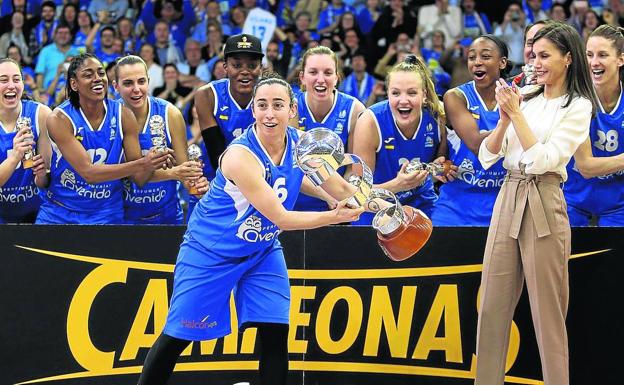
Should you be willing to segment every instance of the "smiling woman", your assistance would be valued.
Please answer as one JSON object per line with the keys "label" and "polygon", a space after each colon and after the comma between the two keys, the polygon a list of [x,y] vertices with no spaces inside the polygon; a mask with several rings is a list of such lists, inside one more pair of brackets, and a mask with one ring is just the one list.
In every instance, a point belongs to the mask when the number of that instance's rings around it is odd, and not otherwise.
{"label": "smiling woman", "polygon": [[567,24],[553,23],[542,28],[535,34],[533,42],[534,63],[538,87],[530,86],[523,98],[519,89],[509,86],[503,79],[499,80],[495,91],[499,109],[499,120],[491,134],[479,146],[479,158],[485,170],[502,159],[507,173],[494,207],[484,257],[477,337],[477,364],[475,384],[502,384],[509,341],[509,327],[525,281],[526,283],[545,384],[568,385],[569,381],[567,330],[565,322],[568,305],[568,262],[571,250],[571,232],[561,185],[567,178],[566,165],[576,150],[588,137],[590,121],[596,99],[591,83],[583,44],[577,31]]}
{"label": "smiling woman", "polygon": [[[302,60],[302,67],[299,77],[303,91],[297,95],[298,113],[298,119],[293,119],[290,124],[306,131],[319,127],[331,129],[341,138],[345,147],[351,139],[357,118],[365,108],[361,102],[353,97],[335,89],[340,78],[340,70],[336,55],[330,48],[319,46],[306,51]],[[302,195],[297,202],[295,208],[299,210],[308,210],[323,211],[328,209],[326,203],[318,199]]]}
{"label": "smiling woman", "polygon": [[[46,119],[50,112],[48,107],[33,101],[24,99],[24,86],[20,65],[11,59],[0,59],[0,223],[33,223],[41,203],[38,187],[44,187],[48,182],[44,157],[49,157],[49,145],[45,125]],[[37,155],[29,159],[32,163],[29,170],[28,164],[25,160],[26,154],[32,155],[35,148]]]}
{"label": "smiling woman", "polygon": [[[505,175],[501,161],[486,170],[481,165],[477,156],[480,144],[496,126],[499,118],[498,106],[495,97],[496,80],[506,77],[511,66],[508,60],[508,46],[499,38],[489,33],[474,40],[469,48],[467,66],[473,77],[472,81],[463,84],[451,90],[444,95],[444,105],[448,120],[453,129],[449,131],[449,139],[451,159],[459,168],[457,179],[440,187],[440,196],[433,213],[432,221],[435,226],[485,226],[489,225],[495,200]],[[471,204],[465,205],[468,200]]]}
{"label": "smiling woman", "polygon": [[167,148],[172,148],[177,165],[172,168],[164,170],[156,170],[150,182],[143,187],[131,182],[124,190],[124,220],[130,224],[183,224],[183,213],[177,195],[177,181],[183,182],[188,189],[193,183],[202,195],[207,189],[207,181],[203,175],[200,162],[187,160],[187,148],[185,124],[180,110],[167,101],[148,95],[149,81],[146,64],[140,57],[131,55],[121,58],[115,67],[115,79],[113,83],[123,102],[133,113],[139,125],[139,143],[142,153],[147,153],[153,145],[152,125],[154,121],[161,121]]}
{"label": "smiling woman", "polygon": [[[142,158],[138,140],[138,126],[133,114],[119,102],[107,99],[108,81],[102,64],[93,54],[82,54],[72,59],[67,72],[67,100],[55,109],[45,121],[52,144],[50,183],[46,199],[37,217],[37,224],[123,224],[122,177],[132,177],[136,183],[142,184],[151,178],[154,171],[170,161],[171,155],[167,152],[151,151]],[[121,163],[124,157],[126,162]]]}
{"label": "smiling woman", "polygon": [[587,60],[590,66],[590,73],[599,101],[599,109],[591,121],[590,136],[579,148],[575,154],[574,161],[569,163],[567,169],[569,177],[564,189],[571,226],[586,226],[593,222],[600,226],[624,226],[624,204],[621,191],[624,187],[624,146],[619,145],[620,139],[624,137],[624,104],[622,83],[624,79],[624,29],[604,24],[591,33],[586,45]]}
{"label": "smiling woman", "polygon": [[286,385],[288,370],[288,330],[290,299],[290,287],[282,247],[277,237],[282,230],[309,229],[356,219],[363,209],[349,209],[342,203],[329,212],[301,212],[292,210],[300,190],[322,194],[319,189],[315,189],[295,164],[295,145],[300,133],[287,122],[295,116],[296,105],[290,85],[281,79],[270,77],[259,81],[254,91],[252,106],[256,123],[230,144],[221,157],[220,166],[208,192],[201,200],[193,212],[176,261],[173,293],[166,325],[147,356],[138,385],[160,385],[166,383],[182,351],[193,341],[210,340],[230,334],[230,299],[233,288],[240,330],[252,326],[257,327],[261,346],[259,364],[261,385]]}
{"label": "smiling woman", "polygon": [[[427,68],[424,63],[413,55],[409,55],[406,59],[393,67],[387,75],[388,100],[375,104],[365,111],[357,120],[352,146],[353,153],[361,157],[373,173],[373,181],[377,186],[388,190],[396,194],[401,203],[415,207],[430,216],[438,197],[434,191],[433,183],[426,170],[407,173],[406,168],[411,159],[426,163],[435,162],[442,164],[445,160],[447,149],[445,122],[445,115]],[[357,224],[370,225],[373,215],[366,212]],[[441,177],[441,181],[445,182],[447,178]]]}

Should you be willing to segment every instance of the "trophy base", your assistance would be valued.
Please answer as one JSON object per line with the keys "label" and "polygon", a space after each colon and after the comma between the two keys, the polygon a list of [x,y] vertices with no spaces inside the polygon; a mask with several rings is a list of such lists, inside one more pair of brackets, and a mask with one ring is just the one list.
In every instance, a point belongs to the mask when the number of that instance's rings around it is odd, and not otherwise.
{"label": "trophy base", "polygon": [[427,242],[432,232],[433,228],[431,220],[422,212],[409,206],[403,206],[407,222],[402,224],[394,231],[386,236],[377,232],[378,243],[388,258],[394,261],[402,261],[407,259],[416,254]]}
{"label": "trophy base", "polygon": [[35,162],[31,159],[24,159],[22,162],[22,166],[24,169],[28,169],[33,167],[34,163]]}
{"label": "trophy base", "polygon": [[190,186],[188,190],[190,194],[194,196],[199,199],[201,199],[203,196],[203,194],[199,192],[197,188],[194,186]]}

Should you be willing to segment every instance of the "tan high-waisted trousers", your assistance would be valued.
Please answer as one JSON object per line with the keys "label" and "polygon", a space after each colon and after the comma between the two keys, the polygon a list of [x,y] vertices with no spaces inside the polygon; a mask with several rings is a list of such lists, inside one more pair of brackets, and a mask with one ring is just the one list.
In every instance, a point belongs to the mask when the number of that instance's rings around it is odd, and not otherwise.
{"label": "tan high-waisted trousers", "polygon": [[545,385],[569,385],[567,333],[565,323],[568,304],[568,262],[571,250],[571,235],[565,200],[560,185],[562,180],[559,174],[529,175],[516,171],[509,171],[495,203],[485,251],[481,284],[481,296],[477,335],[477,369],[475,385],[500,385],[504,383],[506,354],[508,349],[511,323],[514,312],[526,280],[533,322],[539,350]]}

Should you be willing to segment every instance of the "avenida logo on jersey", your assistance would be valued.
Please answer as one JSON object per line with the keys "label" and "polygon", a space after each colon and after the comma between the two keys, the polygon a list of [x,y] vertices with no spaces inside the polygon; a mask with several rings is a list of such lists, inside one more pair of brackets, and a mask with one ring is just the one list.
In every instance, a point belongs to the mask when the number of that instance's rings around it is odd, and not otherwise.
{"label": "avenida logo on jersey", "polygon": [[465,158],[458,167],[458,178],[471,185],[483,188],[500,187],[504,180],[504,171],[495,174],[498,175],[485,174],[476,171],[472,160]]}
{"label": "avenida logo on jersey", "polygon": [[263,229],[268,230],[276,229],[275,231],[267,232],[263,233],[262,219],[254,215],[252,215],[244,220],[239,227],[236,236],[239,238],[248,242],[254,243],[260,241],[268,241],[272,240],[277,237],[280,232],[274,224]]}
{"label": "avenida logo on jersey", "polygon": [[[111,197],[111,191],[108,187],[108,185],[104,185],[107,187],[100,186],[96,187],[96,185],[89,185],[76,179],[76,175],[69,169],[65,169],[61,175],[61,179],[60,181],[61,185],[68,189],[76,192],[78,196],[90,199],[107,199]],[[89,186],[88,189],[83,186]]]}

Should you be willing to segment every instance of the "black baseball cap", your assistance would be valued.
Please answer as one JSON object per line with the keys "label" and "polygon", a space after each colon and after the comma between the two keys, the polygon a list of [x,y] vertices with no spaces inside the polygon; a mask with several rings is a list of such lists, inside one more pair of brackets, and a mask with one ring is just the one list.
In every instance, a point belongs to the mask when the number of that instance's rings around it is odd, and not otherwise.
{"label": "black baseball cap", "polygon": [[241,53],[249,54],[253,56],[264,57],[261,45],[261,41],[256,37],[252,35],[246,34],[240,34],[231,36],[227,39],[224,48],[224,57],[226,58],[230,55],[234,54]]}

